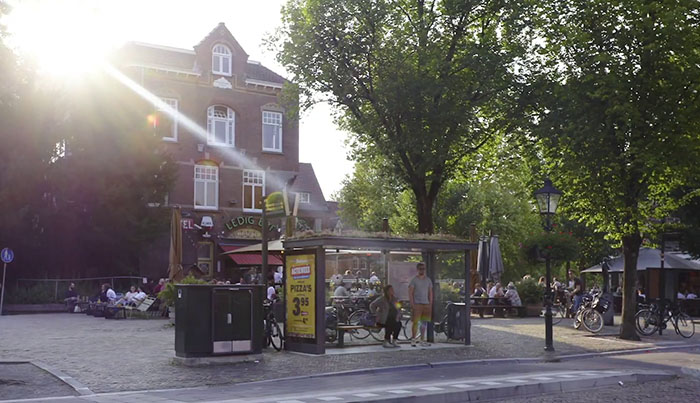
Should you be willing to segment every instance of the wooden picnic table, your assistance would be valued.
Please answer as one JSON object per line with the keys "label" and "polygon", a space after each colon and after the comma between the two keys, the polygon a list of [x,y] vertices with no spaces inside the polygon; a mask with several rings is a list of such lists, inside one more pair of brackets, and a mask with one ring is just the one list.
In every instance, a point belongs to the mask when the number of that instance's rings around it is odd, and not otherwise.
{"label": "wooden picnic table", "polygon": [[517,310],[519,315],[524,314],[524,306],[519,307],[511,305],[506,297],[470,297],[472,304],[472,311],[478,313],[483,319],[484,314],[490,311],[494,317],[505,317],[506,310],[515,309]]}

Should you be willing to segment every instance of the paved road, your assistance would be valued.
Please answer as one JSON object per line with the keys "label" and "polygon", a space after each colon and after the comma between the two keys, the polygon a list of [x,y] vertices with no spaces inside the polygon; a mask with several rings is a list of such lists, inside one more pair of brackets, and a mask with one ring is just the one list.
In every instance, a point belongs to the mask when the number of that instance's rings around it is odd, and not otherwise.
{"label": "paved road", "polygon": [[[557,401],[567,396],[571,400],[571,392],[576,391],[576,396],[583,396],[602,388],[608,388],[621,382],[625,385],[643,383],[642,387],[656,380],[670,380],[679,375],[690,374],[687,370],[700,370],[700,347],[689,351],[678,352],[648,353],[591,359],[571,360],[555,363],[534,362],[521,364],[502,362],[460,364],[450,363],[413,369],[400,369],[367,374],[341,375],[246,383],[237,385],[142,392],[127,392],[68,398],[43,399],[47,402],[152,402],[161,401],[184,402],[264,402],[287,403],[350,402],[369,401],[436,402],[465,401],[517,397],[566,392],[564,396],[542,396],[524,401]],[[694,385],[694,378],[685,378],[677,386],[686,388],[687,394],[693,392],[686,387]],[[612,389],[606,389],[596,397],[609,396],[622,397]],[[661,390],[674,390],[663,383],[655,388]],[[630,399],[617,401],[639,401],[632,399],[637,395],[630,395]]]}

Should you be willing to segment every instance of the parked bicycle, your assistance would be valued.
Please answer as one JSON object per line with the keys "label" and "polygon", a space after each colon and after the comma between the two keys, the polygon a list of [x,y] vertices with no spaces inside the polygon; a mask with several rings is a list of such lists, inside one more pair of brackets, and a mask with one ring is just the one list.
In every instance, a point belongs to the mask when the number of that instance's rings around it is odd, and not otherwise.
{"label": "parked bicycle", "polygon": [[275,350],[280,351],[282,350],[284,337],[280,327],[275,318],[273,306],[274,302],[267,300],[263,301],[264,317],[264,337],[263,346],[267,347],[272,345]]}
{"label": "parked bicycle", "polygon": [[652,335],[660,329],[666,329],[669,322],[671,323],[676,333],[685,338],[691,338],[695,333],[695,325],[690,316],[683,312],[680,305],[666,300],[657,303],[653,303],[649,305],[642,305],[640,310],[635,314],[635,321],[637,330],[641,335],[648,336]]}
{"label": "parked bicycle", "polygon": [[603,315],[609,308],[610,302],[603,298],[601,293],[595,293],[591,294],[583,295],[583,300],[574,316],[574,328],[579,329],[582,325],[587,330],[593,333],[598,333],[603,328]]}

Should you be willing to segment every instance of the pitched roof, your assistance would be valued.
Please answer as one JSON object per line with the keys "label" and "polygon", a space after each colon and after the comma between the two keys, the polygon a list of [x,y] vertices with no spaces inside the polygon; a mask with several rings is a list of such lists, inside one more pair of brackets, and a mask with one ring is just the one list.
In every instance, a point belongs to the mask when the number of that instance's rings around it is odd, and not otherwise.
{"label": "pitched roof", "polygon": [[285,83],[285,78],[258,63],[253,63],[249,62],[246,66],[246,74],[247,78],[281,84]]}
{"label": "pitched roof", "polygon": [[187,50],[138,42],[129,42],[122,48],[120,56],[133,63],[138,63],[152,65],[158,65],[166,67],[172,67],[185,70],[193,71],[195,63],[195,52]]}

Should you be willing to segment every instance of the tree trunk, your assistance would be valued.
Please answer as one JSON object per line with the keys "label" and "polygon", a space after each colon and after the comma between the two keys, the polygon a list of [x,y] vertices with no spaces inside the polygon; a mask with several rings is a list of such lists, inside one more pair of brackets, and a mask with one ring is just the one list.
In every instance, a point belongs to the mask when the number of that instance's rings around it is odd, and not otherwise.
{"label": "tree trunk", "polygon": [[434,232],[433,213],[434,198],[424,192],[419,192],[414,189],[414,193],[416,197],[417,203],[418,231],[420,233],[427,233],[431,234]]}
{"label": "tree trunk", "polygon": [[625,236],[622,239],[624,261],[623,284],[622,319],[620,330],[620,338],[628,340],[641,340],[637,334],[634,320],[637,302],[636,295],[637,272],[636,268],[642,239],[639,233]]}

